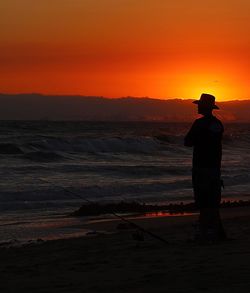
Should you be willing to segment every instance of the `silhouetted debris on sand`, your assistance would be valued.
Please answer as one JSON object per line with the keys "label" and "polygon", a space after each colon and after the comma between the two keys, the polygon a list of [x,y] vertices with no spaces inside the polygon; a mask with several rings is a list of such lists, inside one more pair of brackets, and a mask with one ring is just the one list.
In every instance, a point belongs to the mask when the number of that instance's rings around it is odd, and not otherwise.
{"label": "silhouetted debris on sand", "polygon": [[[193,202],[189,203],[182,203],[184,202],[177,203],[173,203],[164,205],[150,204],[142,204],[134,201],[130,202],[121,201],[117,203],[104,203],[106,204],[98,203],[90,203],[82,205],[79,209],[72,213],[71,216],[95,216],[104,214],[121,213],[138,213],[161,212],[167,212],[171,214],[176,214],[190,212],[195,212],[196,210],[195,204]],[[250,206],[250,201],[238,200],[240,201],[224,201],[220,204],[222,208],[227,207],[237,207]]]}

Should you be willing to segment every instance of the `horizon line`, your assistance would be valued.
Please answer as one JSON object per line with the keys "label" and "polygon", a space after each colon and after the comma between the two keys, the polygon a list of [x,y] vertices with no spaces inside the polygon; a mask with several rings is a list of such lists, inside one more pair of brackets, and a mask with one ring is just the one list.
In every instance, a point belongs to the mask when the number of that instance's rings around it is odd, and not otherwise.
{"label": "horizon line", "polygon": [[[56,97],[60,96],[69,97],[87,97],[91,98],[91,97],[95,98],[110,99],[123,99],[127,98],[138,99],[148,99],[165,101],[174,100],[183,100],[181,101],[190,100],[197,100],[197,98],[187,98],[175,97],[161,98],[145,96],[129,96],[131,95],[126,96],[114,97],[110,97],[99,95],[93,95],[73,94],[65,94],[63,93],[57,94],[41,93],[37,92],[9,93],[0,92],[0,95],[11,95],[9,96],[28,95],[47,96],[52,96]],[[250,98],[245,98],[241,99],[223,100],[216,100],[217,103],[233,102],[237,102],[250,101]]]}

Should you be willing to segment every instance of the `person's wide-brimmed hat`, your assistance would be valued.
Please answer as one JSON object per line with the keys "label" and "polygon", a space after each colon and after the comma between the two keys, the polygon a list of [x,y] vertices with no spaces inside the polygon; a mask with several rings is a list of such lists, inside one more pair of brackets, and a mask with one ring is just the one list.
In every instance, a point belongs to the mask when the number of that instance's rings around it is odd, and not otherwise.
{"label": "person's wide-brimmed hat", "polygon": [[203,93],[200,98],[199,100],[193,101],[194,104],[198,104],[211,109],[218,109],[220,108],[216,105],[215,104],[215,97],[212,95]]}

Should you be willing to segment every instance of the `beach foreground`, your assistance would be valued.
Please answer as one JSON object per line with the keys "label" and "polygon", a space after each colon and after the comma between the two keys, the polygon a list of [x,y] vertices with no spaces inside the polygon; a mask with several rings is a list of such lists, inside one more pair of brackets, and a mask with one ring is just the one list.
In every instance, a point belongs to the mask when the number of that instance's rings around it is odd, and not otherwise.
{"label": "beach foreground", "polygon": [[99,222],[88,223],[88,228],[99,231],[107,231],[111,233],[92,235],[87,237],[44,242],[38,245],[31,244],[19,248],[15,247],[9,248],[4,247],[0,249],[1,292],[87,292],[207,292],[250,292],[250,280],[249,276],[250,266],[250,207],[239,208],[223,209],[222,214],[225,228],[232,240],[218,244],[200,245],[188,241],[192,236],[193,231],[192,224],[196,219],[198,215],[178,217],[164,217],[136,219],[134,222],[165,238],[170,244],[165,244],[145,234],[145,240],[137,243],[132,237],[130,230],[116,230],[119,221]]}

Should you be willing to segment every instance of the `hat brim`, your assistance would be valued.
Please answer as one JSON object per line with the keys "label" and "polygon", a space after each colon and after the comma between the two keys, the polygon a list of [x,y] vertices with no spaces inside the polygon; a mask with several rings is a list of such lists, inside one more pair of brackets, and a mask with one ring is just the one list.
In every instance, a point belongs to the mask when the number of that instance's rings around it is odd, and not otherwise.
{"label": "hat brim", "polygon": [[[211,105],[211,108],[210,106],[203,103],[203,106],[204,105],[210,108],[214,109],[218,109],[220,108],[216,105]],[[201,100],[196,100],[192,102],[195,104],[202,104],[202,102],[199,101]]]}

